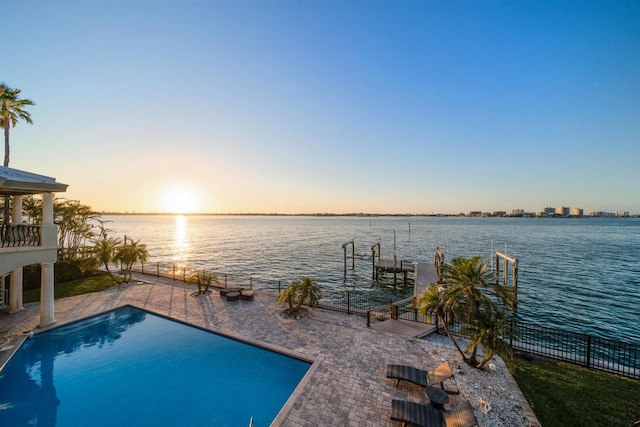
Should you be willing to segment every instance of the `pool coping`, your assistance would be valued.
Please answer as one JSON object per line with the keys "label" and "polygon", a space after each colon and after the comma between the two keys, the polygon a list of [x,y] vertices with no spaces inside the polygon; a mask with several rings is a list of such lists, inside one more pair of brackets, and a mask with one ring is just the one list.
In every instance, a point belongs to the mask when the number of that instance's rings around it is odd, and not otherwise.
{"label": "pool coping", "polygon": [[23,344],[29,337],[29,335],[23,333],[13,342],[6,347],[0,349],[0,373],[4,369],[7,363],[11,360],[13,356],[19,349]]}

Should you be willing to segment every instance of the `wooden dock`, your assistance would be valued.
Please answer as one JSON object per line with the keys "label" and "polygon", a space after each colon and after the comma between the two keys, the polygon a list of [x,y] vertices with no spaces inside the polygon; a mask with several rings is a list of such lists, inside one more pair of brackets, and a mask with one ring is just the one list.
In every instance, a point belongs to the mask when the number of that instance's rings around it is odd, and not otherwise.
{"label": "wooden dock", "polygon": [[419,297],[426,289],[429,285],[438,281],[438,276],[435,265],[431,263],[419,263],[416,268],[415,277],[414,293],[414,297]]}
{"label": "wooden dock", "polygon": [[414,263],[410,261],[398,260],[394,261],[393,259],[381,259],[374,264],[375,269],[384,272],[399,273],[410,272],[414,272]]}
{"label": "wooden dock", "polygon": [[[408,304],[415,304],[415,300],[408,299],[382,307],[378,310],[372,311],[373,316],[372,319],[390,317],[383,320],[370,323],[368,318],[368,324],[373,329],[380,332],[389,333],[411,338],[420,338],[437,331],[436,325],[409,320],[396,318],[394,306],[400,306]],[[426,263],[421,263],[415,264],[407,262],[399,262],[393,263],[393,260],[382,260],[376,263],[376,269],[386,272],[401,273],[405,275],[409,272],[414,272],[415,278],[413,297],[419,297],[431,283],[437,283],[438,277],[434,264]]]}
{"label": "wooden dock", "polygon": [[387,259],[382,259],[374,263],[374,268],[376,272],[403,274],[411,273],[415,273],[415,277],[414,296],[418,296],[422,294],[431,283],[437,283],[438,279],[438,275],[434,263],[420,263],[416,264],[410,261],[402,260],[394,262],[393,260]]}
{"label": "wooden dock", "polygon": [[403,281],[406,285],[408,273],[414,273],[415,269],[415,265],[413,262],[409,261],[390,259],[380,259],[373,264],[374,272],[374,276],[377,280],[379,273],[392,273],[394,277],[394,283],[396,283],[398,274],[402,274],[403,278]]}

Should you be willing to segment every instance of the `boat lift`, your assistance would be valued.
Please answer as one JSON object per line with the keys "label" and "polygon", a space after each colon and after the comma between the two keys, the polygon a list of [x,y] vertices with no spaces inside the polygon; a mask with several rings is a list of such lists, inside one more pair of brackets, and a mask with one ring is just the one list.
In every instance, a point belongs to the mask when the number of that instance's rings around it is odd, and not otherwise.
{"label": "boat lift", "polygon": [[[355,259],[357,258],[363,260],[372,260],[373,270],[375,273],[376,256],[379,262],[381,258],[380,251],[380,241],[371,246],[371,254],[356,254],[354,240],[350,240],[352,241],[347,242],[342,245],[343,251],[343,255],[344,275],[346,278],[347,272],[347,260],[350,259],[351,261],[351,269],[355,271]],[[351,246],[351,255],[347,255],[348,247]]]}
{"label": "boat lift", "polygon": [[[512,288],[515,298],[515,306],[517,309],[517,293],[518,271],[518,258],[512,257],[503,252],[495,251],[495,272],[496,284],[502,284],[504,286]],[[503,261],[502,269],[500,262],[501,258]],[[511,263],[511,270],[509,267],[509,263]]]}

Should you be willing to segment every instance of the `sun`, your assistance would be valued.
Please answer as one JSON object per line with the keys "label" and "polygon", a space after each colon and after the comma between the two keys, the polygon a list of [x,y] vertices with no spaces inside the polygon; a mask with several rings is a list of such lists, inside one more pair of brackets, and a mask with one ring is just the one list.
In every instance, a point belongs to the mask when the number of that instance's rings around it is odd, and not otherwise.
{"label": "sun", "polygon": [[196,213],[201,211],[201,198],[197,191],[186,185],[175,185],[167,188],[163,191],[161,203],[163,212],[180,214],[185,213]]}

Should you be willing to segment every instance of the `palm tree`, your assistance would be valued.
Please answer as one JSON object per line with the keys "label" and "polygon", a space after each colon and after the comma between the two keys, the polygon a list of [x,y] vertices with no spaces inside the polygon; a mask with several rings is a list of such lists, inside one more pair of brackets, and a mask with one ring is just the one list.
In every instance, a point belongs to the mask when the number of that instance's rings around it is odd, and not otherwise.
{"label": "palm tree", "polygon": [[[470,258],[454,258],[451,263],[442,265],[441,284],[431,284],[419,299],[420,313],[424,315],[437,314],[448,336],[467,364],[476,368],[482,368],[497,352],[511,365],[513,355],[510,347],[503,339],[511,334],[506,328],[504,320],[506,316],[505,308],[511,310],[515,308],[516,297],[511,289],[496,283],[494,274],[487,270],[488,261],[482,259],[481,254]],[[465,354],[450,330],[450,321],[455,317],[463,323],[459,333],[468,337],[470,341]],[[476,360],[480,345],[485,352],[481,361]]]}
{"label": "palm tree", "polygon": [[286,313],[290,314],[294,313],[294,308],[293,304],[298,295],[298,291],[297,282],[292,282],[289,286],[281,291],[278,296],[278,303],[281,304],[287,303],[288,307]]}
{"label": "palm tree", "polygon": [[4,161],[3,166],[9,167],[10,151],[10,147],[9,138],[10,128],[13,127],[21,120],[31,124],[33,123],[29,112],[24,107],[36,105],[34,102],[28,99],[21,99],[19,96],[22,90],[18,89],[12,89],[4,83],[0,83],[0,124],[4,130],[5,146]]}
{"label": "palm tree", "polygon": [[212,282],[219,282],[218,276],[214,273],[208,273],[204,270],[201,272],[197,272],[189,278],[189,282],[198,285],[198,291],[197,295],[204,294],[208,293],[208,289]]}
{"label": "palm tree", "polygon": [[145,244],[140,244],[139,240],[137,241],[130,240],[128,244],[125,236],[125,243],[116,249],[114,258],[122,263],[124,267],[124,277],[123,282],[128,283],[131,278],[131,272],[133,264],[137,262],[146,262],[148,258],[148,252]]}
{"label": "palm tree", "polygon": [[[321,289],[314,278],[304,276],[299,280],[292,282],[287,288],[280,292],[278,299],[278,303],[287,303],[288,305],[287,313],[291,315],[299,312],[304,304],[309,300],[309,305],[312,306],[317,305],[321,295]],[[294,301],[297,304],[294,306]]]}
{"label": "palm tree", "polygon": [[[4,164],[5,168],[9,166],[10,151],[9,138],[10,128],[15,126],[19,120],[23,120],[28,123],[32,124],[30,113],[23,108],[27,106],[35,105],[32,100],[19,98],[21,90],[9,88],[5,83],[0,83],[0,125],[4,130],[5,145]],[[10,200],[9,196],[4,196],[4,223],[9,225],[10,209]]]}
{"label": "palm tree", "polygon": [[105,238],[103,239],[99,239],[94,241],[95,245],[94,250],[95,257],[99,260],[99,263],[104,265],[109,276],[119,285],[120,283],[113,274],[108,266],[116,260],[116,254],[121,243],[121,240],[117,238]]}
{"label": "palm tree", "polygon": [[99,214],[86,205],[81,204],[80,201],[55,198],[53,207],[55,224],[58,225],[58,238],[59,254],[64,258],[76,258],[87,241],[97,236],[95,235],[93,223],[98,220]]}

